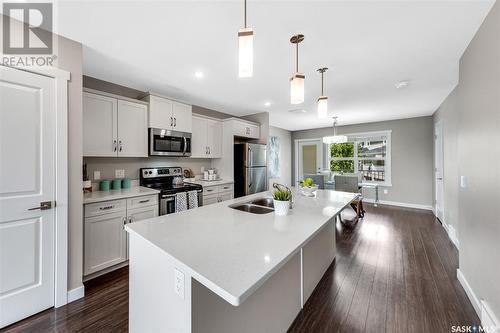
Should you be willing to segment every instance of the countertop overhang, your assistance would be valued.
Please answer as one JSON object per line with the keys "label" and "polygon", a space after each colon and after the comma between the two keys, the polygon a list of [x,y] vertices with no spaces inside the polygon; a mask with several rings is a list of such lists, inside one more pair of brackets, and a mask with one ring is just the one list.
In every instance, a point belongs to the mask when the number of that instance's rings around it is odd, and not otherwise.
{"label": "countertop overhang", "polygon": [[328,223],[352,201],[356,198],[358,194],[319,189],[314,197],[306,197],[299,194],[295,194],[293,208],[287,216],[277,216],[273,213],[258,215],[233,209],[228,206],[240,202],[247,202],[255,198],[270,197],[271,192],[265,192],[202,207],[174,214],[166,215],[125,225],[127,232],[135,234],[164,252],[188,269],[191,276],[235,307],[239,305],[277,271]]}

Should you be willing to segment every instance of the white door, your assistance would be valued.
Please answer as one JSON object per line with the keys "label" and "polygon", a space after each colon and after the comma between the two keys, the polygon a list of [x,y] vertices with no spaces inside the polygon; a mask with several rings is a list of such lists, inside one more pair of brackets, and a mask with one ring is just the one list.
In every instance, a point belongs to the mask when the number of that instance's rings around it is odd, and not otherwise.
{"label": "white door", "polygon": [[323,146],[322,139],[316,139],[312,140],[300,140],[296,141],[297,145],[296,153],[298,157],[297,162],[296,183],[302,181],[305,177],[304,175],[316,174],[322,169],[323,161],[322,157],[323,153]]}
{"label": "white door", "polygon": [[209,149],[209,158],[218,158],[222,157],[222,124],[220,121],[210,120],[208,122],[208,140],[207,138]]}
{"label": "white door", "polygon": [[192,122],[192,128],[191,151],[191,157],[206,158],[208,154],[207,129],[207,119],[198,117],[193,117]]}
{"label": "white door", "polygon": [[122,100],[118,100],[118,156],[125,157],[148,157],[148,144],[147,121],[147,105]]}
{"label": "white door", "polygon": [[84,244],[85,248],[84,255],[84,274],[87,275],[123,262],[127,259],[126,239],[126,233],[124,230],[124,225],[128,220],[123,212],[118,212],[92,217],[85,218],[84,226],[85,234]]}
{"label": "white door", "polygon": [[192,131],[192,106],[190,105],[174,102],[173,105],[173,110],[172,114],[174,119],[173,127],[172,130],[177,131],[191,133]]}
{"label": "white door", "polygon": [[435,203],[436,215],[443,224],[444,222],[444,200],[443,195],[444,191],[443,170],[443,133],[442,122],[438,122],[435,126],[434,146],[435,158]]}
{"label": "white door", "polygon": [[83,156],[117,156],[117,99],[85,92],[83,95]]}
{"label": "white door", "polygon": [[54,209],[40,209],[42,202],[50,202],[54,208],[55,188],[55,145],[56,121],[55,80],[44,76],[0,66],[0,328],[55,305],[54,304],[54,264],[55,218]]}

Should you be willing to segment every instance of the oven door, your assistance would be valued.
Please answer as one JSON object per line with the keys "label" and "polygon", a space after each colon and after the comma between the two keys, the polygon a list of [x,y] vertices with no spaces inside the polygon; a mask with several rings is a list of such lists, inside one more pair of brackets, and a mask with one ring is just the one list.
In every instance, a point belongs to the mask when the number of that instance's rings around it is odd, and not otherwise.
{"label": "oven door", "polygon": [[164,215],[168,214],[175,213],[176,194],[175,196],[175,194],[171,195],[161,195],[160,202],[160,215]]}
{"label": "oven door", "polygon": [[191,133],[178,132],[174,131],[154,128],[150,128],[149,135],[149,155],[158,156],[191,156]]}

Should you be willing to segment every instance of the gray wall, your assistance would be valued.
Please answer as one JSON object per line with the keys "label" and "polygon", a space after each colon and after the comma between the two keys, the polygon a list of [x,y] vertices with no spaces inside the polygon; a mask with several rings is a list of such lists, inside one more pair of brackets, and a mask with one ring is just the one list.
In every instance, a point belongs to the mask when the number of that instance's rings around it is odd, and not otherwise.
{"label": "gray wall", "polygon": [[[337,127],[337,133],[342,134],[388,130],[392,130],[392,143],[391,159],[392,187],[379,188],[380,200],[431,207],[433,200],[433,118],[429,116],[416,118],[343,126]],[[292,132],[292,140],[311,138],[319,138],[333,134],[332,127]],[[292,147],[293,172],[292,178],[295,174],[295,154],[294,147]],[[366,190],[365,196],[373,198],[373,193]],[[384,195],[384,189],[387,189],[388,193]]]}
{"label": "gray wall", "polygon": [[272,188],[272,184],[275,182],[288,185],[292,185],[292,159],[291,155],[292,149],[292,139],[291,132],[287,130],[276,127],[270,126],[269,131],[269,136],[274,136],[279,137],[280,141],[280,151],[279,155],[280,159],[280,173],[279,177],[275,178],[269,178],[268,183],[270,188]]}
{"label": "gray wall", "polygon": [[462,272],[479,299],[484,300],[500,319],[500,222],[497,212],[497,208],[500,202],[500,157],[498,145],[500,141],[500,3],[496,2],[477,33],[460,60],[460,79],[458,89],[458,174],[467,177],[468,187],[459,191],[459,236],[460,246],[459,265]]}
{"label": "gray wall", "polygon": [[[459,163],[458,158],[458,147],[457,143],[458,127],[458,106],[457,102],[458,96],[458,89],[454,89],[449,95],[433,116],[435,124],[441,121],[443,134],[443,188],[444,220],[442,222],[452,227],[458,235],[458,202],[459,180],[458,167]],[[435,197],[435,192],[432,193]]]}

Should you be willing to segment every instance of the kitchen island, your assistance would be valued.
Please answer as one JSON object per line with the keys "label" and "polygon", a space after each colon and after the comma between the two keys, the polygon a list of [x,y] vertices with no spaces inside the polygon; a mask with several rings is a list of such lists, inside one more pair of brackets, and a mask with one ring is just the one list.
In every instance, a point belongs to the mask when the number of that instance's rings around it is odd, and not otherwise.
{"label": "kitchen island", "polygon": [[126,225],[130,241],[129,331],[135,332],[285,332],[335,257],[335,217],[356,198],[357,194],[325,190],[318,190],[313,198],[295,194],[293,208],[287,217],[275,216],[273,212],[265,214],[255,214],[234,209],[229,206],[272,195],[266,192]]}

